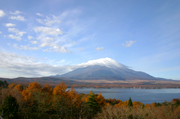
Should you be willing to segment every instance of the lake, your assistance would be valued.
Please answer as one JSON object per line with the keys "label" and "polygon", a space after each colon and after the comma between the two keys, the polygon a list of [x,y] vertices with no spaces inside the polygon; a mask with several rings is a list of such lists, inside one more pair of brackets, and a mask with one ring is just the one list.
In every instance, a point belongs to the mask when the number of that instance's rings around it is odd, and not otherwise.
{"label": "lake", "polygon": [[92,91],[96,94],[98,94],[100,93],[100,91],[104,98],[108,99],[109,98],[114,99],[119,99],[123,101],[125,101],[129,99],[130,96],[132,100],[133,101],[139,101],[145,104],[150,104],[154,102],[158,102],[161,103],[165,101],[171,101],[173,99],[180,98],[180,89],[119,89],[115,88],[107,89],[89,88],[77,88],[75,89],[78,93],[82,93],[87,94],[91,91]]}

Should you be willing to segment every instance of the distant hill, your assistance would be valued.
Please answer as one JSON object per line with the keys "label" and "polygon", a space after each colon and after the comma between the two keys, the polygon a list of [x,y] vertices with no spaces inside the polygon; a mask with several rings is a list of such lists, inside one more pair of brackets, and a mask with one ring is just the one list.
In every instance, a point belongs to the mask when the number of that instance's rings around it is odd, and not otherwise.
{"label": "distant hill", "polygon": [[62,77],[70,79],[83,80],[129,80],[127,79],[134,80],[163,80],[165,79],[156,78],[146,73],[138,71],[135,71],[122,64],[121,64],[114,60],[109,58],[101,58],[103,59],[94,60],[88,61],[90,62],[80,64],[78,68],[72,71],[62,75],[57,75],[54,77]]}
{"label": "distant hill", "polygon": [[8,83],[25,84],[27,84],[31,82],[37,82],[43,84],[47,84],[56,85],[60,83],[61,82],[65,82],[67,84],[72,84],[77,81],[72,81],[65,78],[57,77],[36,77],[32,78],[34,77],[30,78],[23,77],[19,77],[17,78],[11,78],[13,79],[9,78],[0,78],[1,82],[2,81],[6,80]]}

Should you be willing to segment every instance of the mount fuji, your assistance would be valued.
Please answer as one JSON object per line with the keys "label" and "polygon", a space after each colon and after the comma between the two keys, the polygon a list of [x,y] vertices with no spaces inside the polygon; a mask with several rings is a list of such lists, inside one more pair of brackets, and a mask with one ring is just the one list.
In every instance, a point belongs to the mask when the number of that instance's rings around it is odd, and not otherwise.
{"label": "mount fuji", "polygon": [[102,59],[92,60],[88,61],[87,63],[83,63],[76,66],[78,68],[74,69],[74,70],[62,75],[57,75],[54,77],[61,77],[70,79],[81,80],[160,80],[160,78],[156,78],[146,73],[139,71],[135,71],[129,68],[125,65],[119,63],[113,59],[109,58],[100,58]]}

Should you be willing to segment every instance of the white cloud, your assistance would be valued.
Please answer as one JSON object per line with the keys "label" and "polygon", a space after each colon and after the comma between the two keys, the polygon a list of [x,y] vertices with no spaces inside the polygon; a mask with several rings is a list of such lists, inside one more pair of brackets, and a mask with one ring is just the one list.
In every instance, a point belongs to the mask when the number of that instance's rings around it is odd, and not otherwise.
{"label": "white cloud", "polygon": [[57,19],[56,15],[55,17],[54,15],[52,19],[48,17],[45,18],[47,19],[36,19],[38,22],[42,24],[47,26],[51,26],[51,25],[56,23],[60,23],[61,22]]}
{"label": "white cloud", "polygon": [[19,11],[16,10],[15,12],[10,12],[10,14],[17,15],[23,12]]}
{"label": "white cloud", "polygon": [[37,41],[31,41],[32,44],[37,44],[39,42]]}
{"label": "white cloud", "polygon": [[126,44],[122,44],[123,46],[128,47],[132,46],[136,41],[126,41]]}
{"label": "white cloud", "polygon": [[[20,56],[15,54],[7,53],[0,52],[0,57],[4,57],[2,58],[0,58],[1,62],[2,60],[13,64],[16,62],[17,63],[23,63],[21,62],[28,63],[29,62],[30,63],[34,62],[31,60],[35,59],[32,57],[22,56],[24,55]],[[3,66],[2,64],[1,66]]]}
{"label": "white cloud", "polygon": [[104,48],[102,47],[98,47],[94,50],[101,51],[99,50],[104,50]]}
{"label": "white cloud", "polygon": [[2,33],[0,30],[0,35]]}
{"label": "white cloud", "polygon": [[28,37],[29,41],[30,40],[34,38],[35,37],[29,36]]}
{"label": "white cloud", "polygon": [[25,21],[26,20],[23,16],[17,15],[19,16],[12,16],[9,18],[20,21]]}
{"label": "white cloud", "polygon": [[39,37],[36,39],[41,41],[40,47],[52,46],[52,44],[54,40],[54,38],[48,37]]}
{"label": "white cloud", "polygon": [[44,47],[51,46],[53,45],[48,43],[49,42],[45,42],[41,44],[40,47]]}
{"label": "white cloud", "polygon": [[11,34],[7,36],[9,37],[9,38],[18,40],[19,42],[21,39],[21,37],[19,36],[15,36]]}
{"label": "white cloud", "polygon": [[39,40],[41,42],[39,46],[39,47],[44,48],[44,47],[48,47],[49,48],[42,50],[45,52],[52,52],[65,53],[69,53],[71,52],[67,50],[65,46],[61,46],[56,43],[54,38],[50,37],[38,37],[37,40]]}
{"label": "white cloud", "polygon": [[56,35],[63,34],[63,33],[59,28],[55,29],[47,27],[37,26],[39,27],[34,27],[34,31],[37,33],[40,32],[45,34],[46,35]]}
{"label": "white cloud", "polygon": [[[61,15],[57,16],[53,16],[43,17],[43,19],[36,19],[39,23],[44,25],[46,26],[38,26],[34,27],[34,32],[36,33],[39,47],[45,52],[54,52],[67,53],[71,53],[71,51],[69,51],[70,48],[76,45],[80,45],[79,44],[78,40],[77,42],[71,39],[75,38],[74,37],[83,32],[86,27],[87,24],[85,24],[85,25],[78,22],[78,19],[74,20],[73,18],[75,18],[79,13],[79,11],[77,10],[70,10],[65,13],[64,11]],[[66,29],[66,32],[61,31],[61,27],[59,27],[64,25],[68,25],[68,29]],[[62,22],[63,24],[61,25],[58,23]]]}
{"label": "white cloud", "polygon": [[22,36],[27,32],[21,31],[17,30],[19,29],[13,28],[8,28],[9,33],[10,32],[13,32],[17,34],[15,35]]}
{"label": "white cloud", "polygon": [[38,50],[38,48],[36,47],[32,47],[20,45],[19,49],[22,50],[20,49],[29,50]]}
{"label": "white cloud", "polygon": [[42,43],[47,42],[49,43],[54,41],[54,38],[50,37],[39,37],[36,39],[41,40]]}
{"label": "white cloud", "polygon": [[[39,76],[46,76],[60,74],[66,73],[71,70],[72,70],[73,66],[66,66],[50,65],[46,63],[42,63],[40,59],[40,61],[33,57],[26,56],[22,55],[13,54],[0,52],[0,57],[2,57],[4,58],[0,58],[0,69],[2,69],[6,70],[12,74],[15,74],[14,78],[16,75],[17,77],[20,76],[30,77]],[[63,63],[66,61],[63,58],[61,61],[61,58],[58,64]],[[9,76],[8,74],[7,77]]]}
{"label": "white cloud", "polygon": [[0,10],[0,17],[2,17],[6,15],[4,11],[2,10]]}
{"label": "white cloud", "polygon": [[10,23],[6,23],[5,26],[8,27],[13,27],[17,25]]}
{"label": "white cloud", "polygon": [[67,47],[57,45],[55,44],[51,44],[51,47],[42,51],[47,52],[53,52],[66,53],[72,53],[65,48]]}
{"label": "white cloud", "polygon": [[31,47],[28,45],[26,46],[22,45],[18,46],[18,44],[14,44],[13,46],[18,49],[20,50],[24,49],[22,50],[38,50],[38,48],[36,47]]}
{"label": "white cloud", "polygon": [[11,32],[15,33],[16,35],[16,36],[11,34],[7,36],[9,37],[9,38],[18,40],[19,42],[21,39],[21,37],[27,32],[21,31],[17,30],[19,29],[13,28],[8,28],[8,31]]}
{"label": "white cloud", "polygon": [[36,15],[40,16],[44,16],[42,14],[38,13],[36,13]]}

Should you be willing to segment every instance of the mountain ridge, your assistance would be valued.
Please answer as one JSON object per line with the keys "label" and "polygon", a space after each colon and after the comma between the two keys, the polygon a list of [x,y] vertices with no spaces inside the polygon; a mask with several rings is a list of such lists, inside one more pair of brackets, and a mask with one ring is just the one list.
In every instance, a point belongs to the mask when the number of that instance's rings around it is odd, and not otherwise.
{"label": "mountain ridge", "polygon": [[148,74],[141,71],[135,71],[129,68],[125,65],[119,63],[113,59],[109,58],[100,58],[102,59],[95,60],[91,60],[86,63],[79,64],[79,67],[76,69],[67,73],[61,75],[57,75],[54,77],[62,77],[70,79],[79,80],[103,80],[101,79],[110,80],[126,80],[130,79],[137,80],[163,80],[163,78],[156,78]]}

